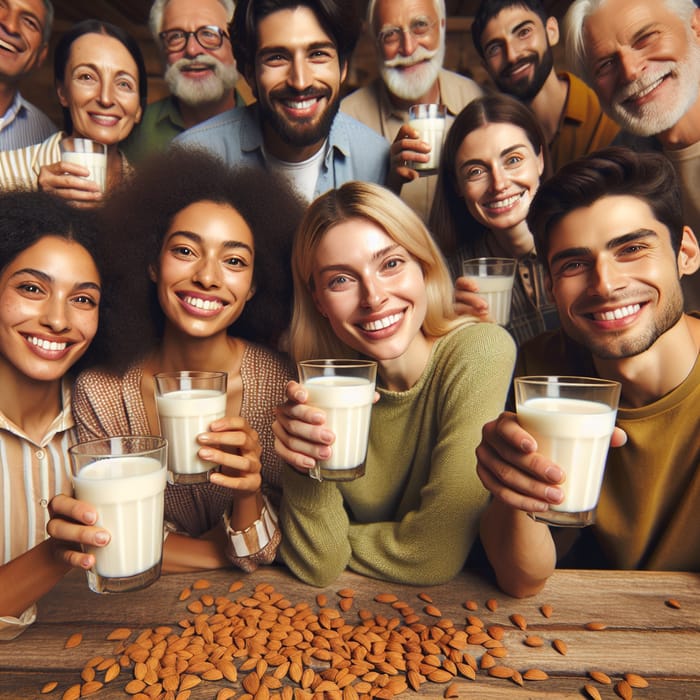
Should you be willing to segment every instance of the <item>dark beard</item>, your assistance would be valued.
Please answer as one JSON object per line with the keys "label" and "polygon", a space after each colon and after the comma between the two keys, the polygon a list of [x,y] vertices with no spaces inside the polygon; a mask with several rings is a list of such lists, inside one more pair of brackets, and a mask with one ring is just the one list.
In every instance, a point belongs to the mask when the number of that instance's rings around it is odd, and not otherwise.
{"label": "dark beard", "polygon": [[[524,79],[515,83],[508,83],[501,77],[502,73],[493,80],[500,90],[524,102],[529,102],[533,100],[539,92],[550,73],[554,65],[552,48],[549,43],[540,61],[529,61],[535,63],[535,70],[531,80]],[[510,71],[515,64],[510,64],[505,70]]]}
{"label": "dark beard", "polygon": [[[329,102],[327,108],[315,125],[310,121],[301,120],[293,123],[287,121],[280,115],[265,101],[258,100],[258,107],[261,121],[269,126],[280,138],[286,144],[294,147],[303,148],[314,144],[327,138],[333,121],[339,109],[341,96],[337,95],[335,99]],[[304,93],[298,93],[295,98],[304,99]]]}

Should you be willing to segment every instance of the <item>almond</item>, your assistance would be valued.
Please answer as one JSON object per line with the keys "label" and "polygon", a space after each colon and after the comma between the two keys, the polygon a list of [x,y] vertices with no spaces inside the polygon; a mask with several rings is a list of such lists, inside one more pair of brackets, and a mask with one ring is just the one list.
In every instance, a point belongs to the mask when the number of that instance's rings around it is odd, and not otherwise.
{"label": "almond", "polygon": [[428,604],[424,608],[424,612],[428,615],[434,617],[443,617],[441,612],[436,606]]}
{"label": "almond", "polygon": [[467,610],[472,611],[476,611],[478,608],[478,604],[473,600],[466,600],[463,605]]}
{"label": "almond", "polygon": [[588,672],[588,674],[592,679],[601,684],[609,685],[613,682],[610,677],[602,671],[593,670]]}
{"label": "almond", "polygon": [[509,667],[500,665],[492,666],[488,671],[488,675],[497,678],[504,679],[508,679],[512,677],[513,673],[513,669]]}
{"label": "almond", "polygon": [[524,617],[521,614],[515,613],[509,616],[509,618],[514,625],[521,630],[525,630],[527,627],[527,623]]}
{"label": "almond", "polygon": [[104,682],[106,683],[110,682],[116,678],[119,674],[121,670],[120,664],[116,663],[112,663],[106,670],[104,678]]}
{"label": "almond", "polygon": [[592,621],[585,624],[585,629],[592,631],[601,631],[607,629],[607,625],[605,623],[597,621]]}
{"label": "almond", "polygon": [[552,615],[553,611],[553,607],[549,604],[544,604],[540,607],[540,611],[542,615],[546,618],[550,618]]}
{"label": "almond", "polygon": [[533,668],[525,671],[522,675],[523,679],[529,681],[537,681],[546,680],[549,678],[548,674],[544,671],[539,669]]}
{"label": "almond", "polygon": [[488,610],[492,611],[490,612],[495,612],[498,608],[498,601],[494,599],[488,599],[485,604]]}
{"label": "almond", "polygon": [[380,593],[374,596],[374,600],[379,603],[392,603],[398,600],[397,596],[389,593]]}
{"label": "almond", "polygon": [[453,682],[445,690],[443,696],[445,698],[459,698],[459,693],[457,684]]}
{"label": "almond", "polygon": [[62,700],[76,700],[80,697],[81,687],[80,683],[75,685],[71,686],[64,692],[62,696]]}
{"label": "almond", "polygon": [[43,694],[46,694],[51,692],[58,686],[58,682],[56,681],[52,681],[45,683],[42,687],[40,692]]}
{"label": "almond", "polygon": [[589,684],[584,684],[583,688],[588,697],[592,700],[603,700],[598,690],[593,686]]}
{"label": "almond", "polygon": [[128,639],[132,633],[131,629],[123,627],[113,629],[107,636],[106,639],[110,641],[122,641]]}
{"label": "almond", "polygon": [[352,589],[348,588],[344,588],[337,591],[337,594],[341,597],[345,598],[354,597],[356,592]]}
{"label": "almond", "polygon": [[424,592],[420,592],[417,596],[421,600],[426,603],[431,604],[434,602],[432,598],[428,593]]}
{"label": "almond", "polygon": [[673,598],[670,598],[665,601],[666,605],[671,608],[675,609],[679,609],[681,608],[681,604],[678,600]]}
{"label": "almond", "polygon": [[84,683],[81,688],[81,697],[87,696],[97,692],[102,688],[104,684],[99,681],[92,680]]}
{"label": "almond", "polygon": [[445,683],[450,681],[455,677],[447,671],[440,669],[436,669],[427,675],[428,680],[434,683]]}
{"label": "almond", "polygon": [[210,581],[206,579],[202,578],[195,581],[192,585],[192,590],[199,590],[208,589],[211,585]]}
{"label": "almond", "polygon": [[543,638],[536,635],[530,635],[525,638],[523,642],[526,646],[531,647],[541,647],[545,644]]}
{"label": "almond", "polygon": [[82,641],[82,633],[78,632],[69,636],[64,645],[64,649],[76,648]]}
{"label": "almond", "polygon": [[565,642],[559,639],[554,639],[552,642],[552,646],[558,653],[562,655],[566,655],[568,650],[567,646]]}
{"label": "almond", "polygon": [[615,686],[615,691],[618,696],[624,700],[631,700],[633,696],[633,692],[631,686],[624,680],[620,680]]}
{"label": "almond", "polygon": [[243,588],[243,582],[239,580],[231,583],[228,589],[228,592],[231,593],[237,592]]}
{"label": "almond", "polygon": [[625,673],[623,677],[626,682],[633,688],[645,688],[649,686],[648,682],[645,678],[638,674],[634,673]]}

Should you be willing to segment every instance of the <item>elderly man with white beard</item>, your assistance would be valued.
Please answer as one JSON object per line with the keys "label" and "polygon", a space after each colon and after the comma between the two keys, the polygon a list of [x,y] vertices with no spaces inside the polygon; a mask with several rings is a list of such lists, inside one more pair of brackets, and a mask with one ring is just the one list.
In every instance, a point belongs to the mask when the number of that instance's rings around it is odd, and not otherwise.
{"label": "elderly man with white beard", "polygon": [[[482,92],[478,85],[470,79],[443,68],[445,52],[445,0],[370,0],[367,9],[367,23],[376,42],[379,76],[375,81],[345,97],[341,103],[341,110],[366,124],[390,141],[394,141],[400,129],[408,120],[408,109],[412,104],[439,103],[446,105],[449,124],[454,116]],[[408,173],[406,179],[415,178],[401,187],[401,197],[426,220],[430,210],[436,181],[436,175],[418,178],[416,170],[404,168]]]}
{"label": "elderly man with white beard", "polygon": [[[684,220],[697,232],[700,227],[700,10],[693,0],[574,0],[564,20],[566,52],[569,64],[595,91],[603,108],[624,129],[615,141],[636,148],[649,147],[663,150],[678,173],[682,189]],[[696,274],[682,280],[686,310],[700,310],[700,277]]]}
{"label": "elderly man with white beard", "polygon": [[134,129],[124,145],[124,150],[131,163],[137,163],[151,153],[165,150],[173,138],[187,129],[237,105],[244,105],[247,101],[235,89],[239,76],[233,54],[229,26],[235,9],[234,0],[155,0],[150,10],[149,25],[154,40],[160,49],[165,66],[164,78],[171,95],[148,105],[140,124]]}

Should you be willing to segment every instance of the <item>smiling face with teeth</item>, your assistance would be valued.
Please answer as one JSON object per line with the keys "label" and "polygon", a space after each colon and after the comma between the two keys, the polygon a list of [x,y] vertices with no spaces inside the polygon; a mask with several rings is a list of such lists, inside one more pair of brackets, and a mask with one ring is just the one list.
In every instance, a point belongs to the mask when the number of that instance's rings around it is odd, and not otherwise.
{"label": "smiling face with teeth", "polygon": [[176,214],[163,240],[158,265],[151,270],[151,276],[157,287],[158,299],[166,318],[166,332],[189,337],[206,338],[219,334],[225,335],[228,327],[238,318],[252,295],[254,252],[253,236],[248,224],[232,206],[203,200],[188,206]]}
{"label": "smiling face with teeth", "polygon": [[695,10],[692,25],[668,8],[664,1],[648,2],[641,0],[608,0],[585,19],[584,36],[587,50],[586,68],[602,106],[622,127],[633,133],[644,136],[660,134],[674,127],[698,101],[700,93],[700,9]]}
{"label": "smiling face with teeth", "polygon": [[91,254],[79,243],[56,236],[47,235],[23,251],[4,268],[0,275],[0,377],[4,372],[19,373],[35,381],[58,381],[86,351],[97,330],[100,295],[100,277]]}
{"label": "smiling face with teeth", "polygon": [[43,0],[0,0],[0,82],[14,83],[44,61],[48,48],[43,39],[43,29],[46,18],[46,12]]}
{"label": "smiling face with teeth", "polygon": [[56,87],[61,105],[69,110],[73,125],[73,135],[83,136],[111,146],[117,144],[127,137],[141,117],[138,70],[135,60],[124,45],[115,38],[104,34],[88,33],[78,37],[71,46],[63,82]]}
{"label": "smiling face with teeth", "polygon": [[681,275],[694,273],[697,268],[697,242],[689,229],[685,228],[678,256],[674,253],[668,228],[657,219],[647,203],[637,197],[616,195],[601,198],[590,206],[575,209],[552,226],[549,236],[548,264],[551,272],[552,291],[563,329],[572,338],[589,349],[596,358],[607,360],[621,360],[643,354],[680,321],[683,314],[683,298],[679,279]]}
{"label": "smiling face with teeth", "polygon": [[341,65],[337,49],[332,39],[323,29],[313,11],[307,6],[301,5],[291,9],[278,10],[262,18],[258,25],[258,43],[253,74],[246,75],[257,98],[266,148],[277,158],[291,162],[300,162],[309,158],[321,148],[327,137],[333,120],[339,108],[341,84],[347,74],[347,65]]}
{"label": "smiling face with teeth", "polygon": [[378,361],[381,375],[398,371],[404,376],[420,373],[428,358],[431,345],[422,332],[427,306],[425,282],[420,264],[378,225],[365,219],[352,218],[335,225],[324,234],[316,250],[313,267],[313,298],[320,313],[326,317],[336,336],[359,353]]}
{"label": "smiling face with teeth", "polygon": [[466,135],[456,154],[455,167],[459,192],[464,199],[468,210],[476,220],[491,230],[504,230],[513,228],[524,221],[527,215],[531,200],[538,188],[544,165],[543,154],[536,152],[525,131],[515,124],[495,122],[488,123]]}

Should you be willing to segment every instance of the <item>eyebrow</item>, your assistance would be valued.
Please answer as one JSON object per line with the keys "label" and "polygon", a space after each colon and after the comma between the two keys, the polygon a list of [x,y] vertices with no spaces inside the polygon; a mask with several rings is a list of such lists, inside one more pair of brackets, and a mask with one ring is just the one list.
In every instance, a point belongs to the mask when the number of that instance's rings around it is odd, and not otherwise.
{"label": "eyebrow", "polygon": [[[97,64],[89,62],[80,63],[73,67],[71,74],[72,76],[79,68],[88,68],[94,71],[99,73],[100,69]],[[136,76],[126,69],[118,69],[115,74],[118,76],[125,75],[130,77],[136,81]]]}
{"label": "eyebrow", "polygon": [[[183,230],[178,230],[167,235],[165,242],[169,242],[174,236],[182,236],[202,246],[204,242],[204,240],[202,236],[194,232]],[[227,249],[246,249],[252,256],[254,252],[251,246],[241,241],[231,240],[229,241],[224,241],[223,247]]]}
{"label": "eyebrow", "polygon": [[[391,252],[401,247],[398,243],[394,243],[373,253],[371,259],[373,262],[384,257]],[[349,265],[340,263],[326,266],[319,270],[320,274],[328,272],[347,269]]]}
{"label": "eyebrow", "polygon": [[[256,55],[262,55],[272,53],[279,53],[286,54],[293,53],[298,47],[291,48],[291,47],[284,45],[280,45],[276,46],[264,46],[259,48]],[[322,49],[330,49],[336,51],[337,49],[336,45],[333,41],[327,40],[329,41],[321,41],[313,42],[302,47],[306,51],[310,51]]]}
{"label": "eyebrow", "polygon": [[[32,268],[23,268],[16,271],[11,275],[10,279],[24,275],[31,275],[43,281],[48,284],[52,284],[56,282],[55,278],[44,271]],[[81,283],[76,283],[73,288],[74,290],[91,289],[101,292],[101,288],[100,285],[92,282],[83,282]]]}
{"label": "eyebrow", "polygon": [[[499,153],[499,157],[503,157],[507,155],[513,151],[519,149],[527,148],[527,145],[523,143],[524,144],[514,144],[505,148]],[[477,158],[473,158],[465,161],[459,166],[460,171],[464,168],[473,164],[482,164],[486,165],[487,161]]]}
{"label": "eyebrow", "polygon": [[[654,238],[658,239],[658,235],[656,231],[645,228],[641,228],[614,238],[608,241],[605,246],[605,250],[612,250],[623,245],[646,238]],[[553,255],[550,261],[550,267],[562,260],[588,255],[592,253],[591,249],[587,247],[576,247],[566,249]]]}

